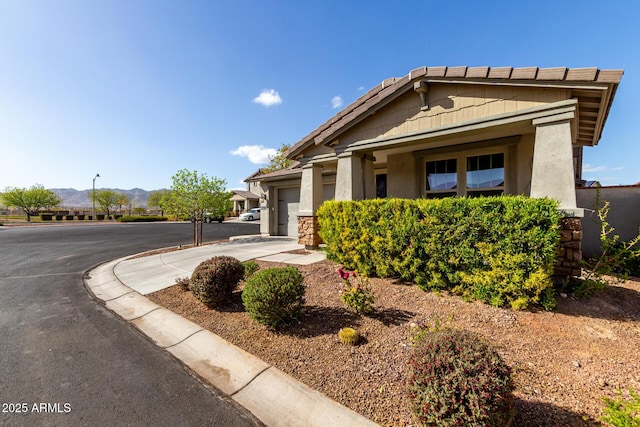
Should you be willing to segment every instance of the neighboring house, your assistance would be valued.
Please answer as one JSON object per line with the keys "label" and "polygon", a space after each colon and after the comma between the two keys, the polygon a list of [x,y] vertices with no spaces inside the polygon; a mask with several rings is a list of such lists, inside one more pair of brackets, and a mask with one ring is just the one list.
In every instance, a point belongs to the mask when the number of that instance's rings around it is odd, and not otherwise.
{"label": "neighboring house", "polygon": [[251,209],[259,207],[259,196],[255,194],[250,191],[238,190],[232,190],[232,196],[230,199],[233,203],[233,212],[236,216],[242,213],[246,212]]}
{"label": "neighboring house", "polygon": [[267,197],[262,203],[261,233],[272,235],[298,235],[301,242],[309,246],[318,245],[316,210],[326,199],[351,200],[389,196],[406,198],[516,194],[557,199],[568,217],[581,217],[584,211],[576,205],[576,186],[584,185],[582,178],[582,147],[597,145],[623,71],[592,68],[557,68],[463,67],[421,67],[400,78],[387,79],[341,111],[290,148],[285,156],[299,162],[289,169],[248,178],[248,183],[258,183]]}

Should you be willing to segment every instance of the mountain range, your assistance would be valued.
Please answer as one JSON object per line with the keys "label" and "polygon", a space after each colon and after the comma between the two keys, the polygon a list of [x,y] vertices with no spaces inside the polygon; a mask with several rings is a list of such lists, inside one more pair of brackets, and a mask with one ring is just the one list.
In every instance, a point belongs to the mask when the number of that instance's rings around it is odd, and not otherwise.
{"label": "mountain range", "polygon": [[[61,206],[67,208],[74,208],[88,207],[92,206],[91,195],[92,190],[77,190],[72,188],[58,189],[50,189],[59,196],[62,200]],[[148,197],[151,192],[138,188],[128,189],[130,190],[103,188],[96,188],[96,192],[106,190],[110,190],[119,193],[125,193],[129,198],[131,203],[131,207],[147,207],[147,201]]]}

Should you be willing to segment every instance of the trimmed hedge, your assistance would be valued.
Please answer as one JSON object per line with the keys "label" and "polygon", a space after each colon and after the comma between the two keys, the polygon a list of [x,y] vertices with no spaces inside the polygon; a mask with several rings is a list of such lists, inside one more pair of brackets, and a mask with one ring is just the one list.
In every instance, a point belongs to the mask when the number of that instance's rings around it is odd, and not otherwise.
{"label": "trimmed hedge", "polygon": [[118,222],[150,222],[163,221],[167,221],[168,219],[167,217],[154,215],[152,216],[122,216],[118,218],[117,219]]}
{"label": "trimmed hedge", "polygon": [[532,302],[541,302],[541,298],[553,298],[551,276],[555,264],[560,235],[559,231],[560,215],[556,202],[549,199],[536,199],[523,196],[499,196],[495,197],[426,199],[417,200],[392,198],[355,201],[327,201],[318,209],[319,234],[327,246],[328,257],[366,276],[395,277],[415,283],[425,290],[447,289],[471,299],[479,299],[499,307],[509,302],[513,308],[523,308]]}

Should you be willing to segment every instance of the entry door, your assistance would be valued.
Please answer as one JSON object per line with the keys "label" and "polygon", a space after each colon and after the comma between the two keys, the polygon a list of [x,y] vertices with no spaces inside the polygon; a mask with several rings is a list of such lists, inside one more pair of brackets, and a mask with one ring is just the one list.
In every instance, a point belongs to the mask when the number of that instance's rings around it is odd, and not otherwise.
{"label": "entry door", "polygon": [[278,235],[291,236],[298,236],[298,226],[297,215],[299,211],[299,207],[300,187],[293,187],[291,188],[282,188],[278,189]]}

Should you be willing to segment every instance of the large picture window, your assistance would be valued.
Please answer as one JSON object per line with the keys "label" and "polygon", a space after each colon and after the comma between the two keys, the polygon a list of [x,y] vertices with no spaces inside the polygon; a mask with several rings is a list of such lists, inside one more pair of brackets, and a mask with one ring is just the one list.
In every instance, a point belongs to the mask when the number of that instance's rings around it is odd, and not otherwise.
{"label": "large picture window", "polygon": [[505,188],[505,152],[486,154],[473,155],[468,151],[461,151],[448,158],[430,160],[426,161],[426,179],[425,194],[427,198],[435,198],[455,196],[467,196],[471,197],[483,195],[495,195],[504,194]]}
{"label": "large picture window", "polygon": [[492,154],[467,157],[466,186],[468,195],[491,195],[502,194],[504,191],[504,153]]}
{"label": "large picture window", "polygon": [[428,194],[439,197],[453,196],[457,194],[457,159],[446,159],[448,160],[429,161],[426,163],[427,181],[426,186]]}

